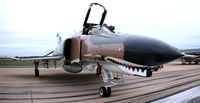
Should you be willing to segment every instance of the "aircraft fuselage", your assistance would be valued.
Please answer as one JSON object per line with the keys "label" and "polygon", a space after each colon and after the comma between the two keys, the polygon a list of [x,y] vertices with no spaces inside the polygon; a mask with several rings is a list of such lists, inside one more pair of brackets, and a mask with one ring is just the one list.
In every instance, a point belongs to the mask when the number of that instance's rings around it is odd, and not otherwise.
{"label": "aircraft fuselage", "polygon": [[72,43],[73,47],[71,49],[71,61],[76,60],[83,61],[87,60],[100,61],[104,59],[106,57],[112,57],[130,62],[136,64],[149,66],[160,65],[166,63],[175,59],[181,55],[178,51],[169,45],[159,40],[153,38],[142,36],[127,34],[118,34],[120,35],[114,34],[100,34],[98,35],[82,35],[75,38],[72,38]]}

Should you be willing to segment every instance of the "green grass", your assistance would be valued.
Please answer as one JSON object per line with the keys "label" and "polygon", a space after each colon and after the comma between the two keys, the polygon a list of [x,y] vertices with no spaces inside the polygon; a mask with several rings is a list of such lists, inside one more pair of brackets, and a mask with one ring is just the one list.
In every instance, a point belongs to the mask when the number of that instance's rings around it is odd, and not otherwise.
{"label": "green grass", "polygon": [[33,61],[19,61],[8,59],[2,59],[4,60],[0,59],[0,66],[29,66],[33,65]]}

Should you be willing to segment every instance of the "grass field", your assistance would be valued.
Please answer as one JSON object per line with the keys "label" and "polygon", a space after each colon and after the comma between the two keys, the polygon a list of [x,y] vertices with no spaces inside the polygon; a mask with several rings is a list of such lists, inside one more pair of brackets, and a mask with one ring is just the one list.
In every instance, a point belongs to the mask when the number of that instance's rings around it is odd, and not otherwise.
{"label": "grass field", "polygon": [[13,60],[9,58],[0,58],[0,66],[26,66],[33,65],[33,61],[19,61]]}

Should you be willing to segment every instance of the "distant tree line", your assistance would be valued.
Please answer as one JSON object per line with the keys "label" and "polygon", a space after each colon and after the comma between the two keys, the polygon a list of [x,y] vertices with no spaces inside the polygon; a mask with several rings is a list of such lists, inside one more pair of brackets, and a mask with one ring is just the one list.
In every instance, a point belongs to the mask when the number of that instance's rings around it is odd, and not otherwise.
{"label": "distant tree line", "polygon": [[14,60],[10,58],[6,57],[0,57],[0,66],[10,66],[14,65],[21,66],[19,65],[24,66],[29,65],[33,65],[33,61],[20,61]]}

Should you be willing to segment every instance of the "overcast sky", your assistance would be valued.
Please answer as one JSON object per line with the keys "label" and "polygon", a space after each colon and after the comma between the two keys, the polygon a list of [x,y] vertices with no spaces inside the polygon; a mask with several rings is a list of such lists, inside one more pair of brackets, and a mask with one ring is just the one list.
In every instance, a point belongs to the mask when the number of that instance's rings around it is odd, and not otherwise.
{"label": "overcast sky", "polygon": [[73,34],[80,31],[82,28],[83,22],[90,3],[95,2],[100,3],[105,6],[108,12],[105,21],[108,25],[114,25],[116,29],[115,32],[134,34],[143,35],[153,37],[161,40],[167,42],[167,43],[180,49],[187,48],[200,48],[200,0],[0,0],[0,56],[16,56],[43,55],[55,49],[56,45],[56,34],[60,33],[63,39],[68,37]]}

